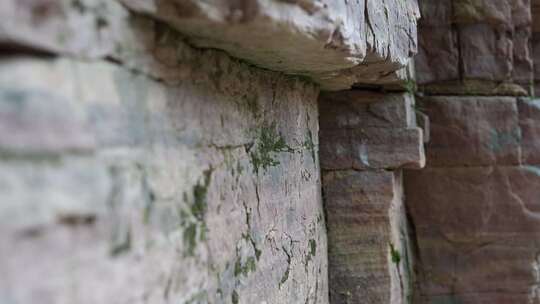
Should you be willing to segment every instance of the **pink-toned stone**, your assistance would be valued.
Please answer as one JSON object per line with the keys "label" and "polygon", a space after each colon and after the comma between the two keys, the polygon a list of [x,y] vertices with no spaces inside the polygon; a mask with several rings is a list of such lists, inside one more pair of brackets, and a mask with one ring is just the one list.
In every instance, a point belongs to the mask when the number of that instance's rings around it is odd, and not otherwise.
{"label": "pink-toned stone", "polygon": [[[337,171],[323,173],[323,185],[327,215],[329,247],[329,269],[330,303],[403,303],[409,278],[409,258],[410,254],[406,236],[408,232],[402,202],[401,180],[399,174],[383,170],[379,171]],[[394,252],[400,256],[400,261],[392,260],[392,247]]]}
{"label": "pink-toned stone", "polygon": [[519,164],[521,133],[518,122],[517,99],[508,97],[426,97],[420,100],[421,106],[430,119],[430,142],[426,148],[427,161],[428,165],[438,167],[501,164]]}
{"label": "pink-toned stone", "polygon": [[47,91],[33,90],[22,90],[18,88],[13,88],[2,87],[0,91],[0,154],[6,154],[12,156],[29,156],[38,154],[57,155],[64,153],[86,153],[94,151],[96,144],[94,136],[87,125],[83,116],[77,113],[74,106],[68,101]]}
{"label": "pink-toned stone", "polygon": [[[522,301],[530,297],[536,299],[533,288],[539,283],[537,275],[540,229],[540,167],[521,167],[428,168],[421,171],[407,171],[404,177],[407,204],[416,229],[419,263],[419,303],[430,303],[444,299],[450,299],[459,303],[531,303]],[[516,302],[503,302],[512,298]]]}
{"label": "pink-toned stone", "polygon": [[478,79],[494,81],[501,81],[511,78],[513,63],[513,42],[510,36],[504,31],[494,28],[488,24],[473,24],[471,25],[461,25],[459,29],[460,47],[460,52],[463,68],[463,73],[462,77],[466,79]]}
{"label": "pink-toned stone", "polygon": [[401,168],[399,167],[412,168],[422,168],[425,163],[422,132],[420,128],[401,129],[393,128],[358,128],[354,129],[326,130],[321,130],[320,135],[321,167],[328,170],[349,169],[365,170],[370,169]]}
{"label": "pink-toned stone", "polygon": [[534,99],[526,99],[524,98],[519,100],[518,104],[519,112],[519,124],[521,129],[522,135],[521,147],[522,151],[522,162],[528,164],[540,164],[540,100]]}
{"label": "pink-toned stone", "polygon": [[327,92],[320,93],[319,101],[320,123],[321,129],[338,128],[372,127],[391,128],[405,128],[414,126],[414,97],[406,93],[396,94],[388,94],[359,90],[347,90],[349,91]]}
{"label": "pink-toned stone", "polygon": [[419,52],[415,59],[417,80],[418,84],[424,84],[445,81],[459,80],[460,76],[459,71],[459,55],[457,34],[451,26],[442,26],[440,27],[421,27],[419,33]]}

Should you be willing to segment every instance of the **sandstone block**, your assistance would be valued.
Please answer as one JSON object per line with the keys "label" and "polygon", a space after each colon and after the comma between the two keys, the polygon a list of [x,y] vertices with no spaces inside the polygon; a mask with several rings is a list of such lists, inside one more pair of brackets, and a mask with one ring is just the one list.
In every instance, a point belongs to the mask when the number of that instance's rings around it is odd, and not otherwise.
{"label": "sandstone block", "polygon": [[439,27],[422,27],[419,33],[419,52],[415,59],[416,72],[418,84],[423,84],[436,82],[451,81],[460,79],[459,68],[459,50],[457,34],[451,26],[441,26]]}
{"label": "sandstone block", "polygon": [[26,1],[8,0],[0,3],[0,44],[5,48],[28,50],[36,52],[71,54],[78,57],[97,58],[109,55],[114,51],[116,43],[120,40],[125,28],[127,13],[118,2],[102,0],[84,0],[78,1],[56,0],[51,1],[31,0]]}
{"label": "sandstone block", "polygon": [[321,130],[320,137],[321,168],[329,170],[348,169],[366,170],[371,169],[398,168],[402,167],[409,168],[422,168],[425,163],[423,144],[422,130],[418,128],[405,129],[385,128],[361,128],[356,129]]}
{"label": "sandstone block", "polygon": [[[404,176],[406,197],[409,210],[416,229],[420,261],[417,265],[420,272],[420,304],[442,299],[444,295],[457,301],[466,303],[505,303],[503,299],[510,299],[517,294],[523,294],[536,299],[533,288],[538,284],[537,269],[538,259],[537,254],[540,244],[537,240],[539,235],[540,219],[536,214],[540,209],[540,204],[537,198],[540,194],[540,171],[536,166],[517,167],[430,168],[419,171],[407,171]],[[524,303],[521,297],[516,297],[516,303]]]}
{"label": "sandstone block", "polygon": [[407,243],[407,229],[402,202],[401,184],[399,175],[389,171],[336,171],[323,173],[323,187],[325,195],[329,244],[329,270],[330,298],[332,303],[403,303],[408,293],[411,265],[409,247]]}
{"label": "sandstone block", "polygon": [[[0,155],[0,302],[53,304],[60,303],[112,303],[119,299],[132,303],[306,303],[328,303],[326,232],[322,207],[318,155],[317,87],[312,83],[255,68],[215,51],[198,52],[184,47],[174,51],[194,73],[185,81],[173,87],[109,61],[86,62],[65,58],[6,57],[0,62],[0,143],[14,152]],[[79,142],[85,131],[97,140],[90,153],[70,153],[84,145]],[[18,157],[23,148],[32,152],[31,157]],[[49,158],[48,149],[56,154]]]}
{"label": "sandstone block", "polygon": [[460,25],[459,29],[460,45],[460,51],[463,67],[463,73],[462,77],[465,79],[478,79],[494,81],[501,81],[510,79],[513,67],[513,41],[504,31],[498,30],[487,24],[472,24],[470,25]]}
{"label": "sandstone block", "polygon": [[386,128],[406,128],[415,126],[414,97],[406,93],[400,94],[388,94],[359,90],[347,90],[349,91],[327,92],[323,92],[319,97],[320,125],[322,129],[339,128],[375,127]]}
{"label": "sandstone block", "polygon": [[[416,22],[420,15],[416,1],[406,1],[390,0],[385,2],[375,1],[317,1],[313,0],[301,1],[256,1],[238,3],[220,0],[208,1],[204,3],[197,1],[157,1],[121,0],[125,5],[135,11],[154,16],[188,36],[190,43],[203,48],[210,47],[224,50],[236,57],[244,59],[266,68],[310,77],[322,85],[323,89],[336,90],[350,88],[353,83],[378,83],[386,81],[385,77],[406,66],[412,54],[416,53]],[[365,65],[367,63],[380,63],[377,67]],[[406,81],[402,78],[396,81]]]}
{"label": "sandstone block", "polygon": [[[530,42],[531,9],[529,0],[499,0],[493,1],[479,0],[431,1],[424,0],[419,4],[425,20],[419,23],[419,56],[415,60],[418,72],[418,84],[425,85],[421,89],[431,94],[492,95],[528,95],[532,74],[532,64]],[[475,85],[470,85],[469,81],[475,81]]]}
{"label": "sandstone block", "polygon": [[456,166],[502,164],[519,164],[521,133],[518,120],[517,102],[515,98],[501,97],[427,97],[420,100],[420,106],[430,118],[430,143],[426,146],[427,161],[428,165],[437,167],[444,166]]}
{"label": "sandstone block", "polygon": [[0,77],[0,154],[19,157],[24,156],[33,156],[41,154],[50,156],[65,153],[85,153],[92,152],[95,147],[95,138],[89,129],[84,116],[80,115],[71,104],[60,96],[47,91],[33,90],[25,90],[19,87],[9,86]]}
{"label": "sandstone block", "polygon": [[420,19],[419,24],[422,28],[446,26],[451,26],[453,19],[453,12],[452,1],[441,0],[433,1],[423,0],[419,2],[419,7],[421,15],[426,17]]}

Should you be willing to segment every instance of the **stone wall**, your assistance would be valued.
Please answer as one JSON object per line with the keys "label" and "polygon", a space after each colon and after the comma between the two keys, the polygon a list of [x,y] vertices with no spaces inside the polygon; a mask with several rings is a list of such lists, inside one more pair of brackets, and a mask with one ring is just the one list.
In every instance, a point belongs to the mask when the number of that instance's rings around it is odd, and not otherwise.
{"label": "stone wall", "polygon": [[530,49],[531,15],[529,1],[434,1],[425,0],[420,3],[424,20],[419,27],[421,55],[416,58],[418,78],[421,88],[418,109],[430,117],[430,141],[426,146],[427,168],[419,171],[406,171],[404,178],[406,202],[415,231],[417,278],[415,303],[538,303],[538,262],[539,208],[538,191],[540,184],[537,158],[539,137],[537,131],[539,102],[531,97],[515,97],[529,94],[528,85],[532,83],[532,59]]}
{"label": "stone wall", "polygon": [[[416,50],[416,21],[419,16],[416,1],[219,1],[8,0],[0,2],[0,230],[0,302],[12,304],[44,303],[328,303],[327,238],[322,202],[319,162],[319,89],[347,89],[354,85],[406,87],[411,76],[409,61]],[[382,103],[382,113],[394,107],[402,125],[387,131],[372,130],[369,156],[373,164],[380,163],[376,172],[346,172],[348,182],[372,184],[372,196],[379,197],[379,178],[383,186],[380,229],[394,229],[382,235],[371,256],[382,261],[373,267],[385,270],[370,303],[401,301],[408,269],[399,257],[407,251],[398,230],[403,217],[399,173],[387,173],[384,164],[413,163],[420,154],[418,146],[394,156],[387,141],[419,142],[422,133],[412,126],[408,99],[396,96],[395,103]],[[369,259],[356,266],[361,273],[369,266]]]}
{"label": "stone wall", "polygon": [[325,225],[320,195],[318,152],[317,86],[299,78],[254,68],[217,51],[200,51],[187,46],[180,37],[159,23],[122,12],[127,23],[139,24],[141,30],[134,26],[132,36],[120,36],[134,41],[118,41],[120,46],[131,45],[122,54],[125,65],[118,60],[75,58],[68,51],[21,47],[6,48],[0,60],[0,216],[0,273],[0,303],[328,303]]}
{"label": "stone wall", "polygon": [[402,178],[402,168],[420,168],[424,166],[423,131],[417,127],[413,96],[408,93],[385,94],[380,92],[355,90],[321,94],[319,99],[320,121],[320,150],[324,204],[326,209],[328,233],[329,285],[331,303],[407,303],[412,299],[414,274],[413,267],[412,246],[409,240],[409,228],[403,199]]}
{"label": "stone wall", "polygon": [[419,36],[419,52],[416,62],[417,80],[421,90],[429,94],[442,95],[501,95],[524,96],[530,91],[533,69],[530,46],[531,26],[531,4],[529,0],[442,0],[440,1],[419,1],[424,18],[421,18]]}

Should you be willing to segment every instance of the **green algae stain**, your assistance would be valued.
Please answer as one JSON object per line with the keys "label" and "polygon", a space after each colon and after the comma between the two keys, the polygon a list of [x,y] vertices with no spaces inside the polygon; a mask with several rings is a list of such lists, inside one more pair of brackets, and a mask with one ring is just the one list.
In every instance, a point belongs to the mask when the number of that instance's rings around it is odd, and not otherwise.
{"label": "green algae stain", "polygon": [[396,264],[396,266],[399,266],[400,263],[402,258],[400,252],[397,250],[395,248],[393,244],[390,244],[390,249],[391,259],[394,264]]}
{"label": "green algae stain", "polygon": [[[193,186],[192,191],[193,200],[189,210],[179,209],[179,216],[181,221],[180,225],[184,228],[183,235],[183,242],[186,249],[184,254],[187,256],[194,256],[198,241],[205,241],[208,230],[205,221],[205,217],[208,203],[207,200],[207,194],[211,181],[212,168],[204,171],[203,180],[198,182],[197,184]],[[188,195],[184,193],[184,201],[189,202]]]}
{"label": "green algae stain", "polygon": [[257,145],[255,151],[250,153],[251,158],[251,162],[257,175],[261,170],[267,171],[271,167],[279,165],[280,163],[276,158],[276,154],[284,152],[292,153],[294,151],[286,142],[281,133],[277,131],[276,123],[273,123],[268,126],[264,126],[258,130],[257,139],[258,144]]}

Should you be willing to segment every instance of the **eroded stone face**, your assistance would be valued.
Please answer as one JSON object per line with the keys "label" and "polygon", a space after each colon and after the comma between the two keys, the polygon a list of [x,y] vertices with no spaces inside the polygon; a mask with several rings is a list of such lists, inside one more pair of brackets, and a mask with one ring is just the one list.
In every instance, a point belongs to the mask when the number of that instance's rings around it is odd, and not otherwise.
{"label": "eroded stone face", "polygon": [[422,14],[427,17],[419,25],[420,54],[416,59],[418,82],[427,93],[442,95],[527,95],[533,78],[533,68],[530,44],[531,38],[531,19],[530,0],[502,0],[498,1],[468,0],[429,1],[425,0],[420,3]]}
{"label": "eroded stone face", "polygon": [[190,43],[200,48],[215,48],[224,50],[234,57],[243,59],[263,68],[310,77],[327,90],[347,89],[356,83],[367,83],[385,85],[403,85],[411,76],[406,67],[417,50],[416,25],[419,14],[416,0],[354,1],[305,0],[297,1],[274,0],[270,1],[234,1],[216,0],[210,1],[176,0],[159,1],[119,0],[112,1],[96,0],[54,0],[50,1],[34,0],[9,0],[0,4],[0,43],[40,51],[95,58],[117,55],[118,51],[125,51],[126,39],[132,38],[132,22],[126,7],[138,14],[148,15],[169,25],[186,36]]}
{"label": "eroded stone face", "polygon": [[419,171],[407,171],[404,177],[408,207],[415,225],[419,254],[418,268],[420,277],[418,303],[430,303],[443,300],[464,303],[525,303],[538,300],[536,288],[538,281],[538,234],[540,222],[538,197],[539,181],[538,168],[533,166],[513,167],[497,167],[443,168],[430,168]]}
{"label": "eroded stone face", "polygon": [[288,1],[284,0],[237,2],[215,0],[205,2],[186,0],[153,1],[121,0],[124,4],[136,11],[147,13],[170,24],[179,31],[190,37],[189,41],[199,47],[209,47],[222,49],[236,57],[247,60],[265,68],[311,77],[325,89],[333,90],[350,88],[353,83],[393,84],[403,82],[409,75],[402,71],[394,73],[406,66],[417,48],[416,35],[416,20],[420,17],[416,0],[400,1],[395,0],[379,1],[338,1],[316,0]]}
{"label": "eroded stone face", "polygon": [[325,204],[327,211],[329,251],[329,279],[331,303],[405,303],[409,296],[412,267],[411,263],[407,226],[402,198],[401,182],[399,173],[382,170],[378,171],[336,171],[323,173],[323,190],[325,194]]}
{"label": "eroded stone face", "polygon": [[317,88],[313,84],[239,63],[216,51],[196,51],[177,42],[176,56],[184,56],[182,68],[190,63],[189,79],[176,86],[168,85],[109,62],[95,61],[87,63],[69,59],[10,57],[0,59],[0,212],[0,303],[200,303],[328,303],[326,241],[320,190],[318,159]]}
{"label": "eroded stone face", "polygon": [[522,134],[519,123],[517,99],[510,97],[427,97],[419,99],[419,108],[430,117],[430,141],[426,147],[427,162],[430,167],[449,167],[479,165],[516,165],[520,163]]}
{"label": "eroded stone face", "polygon": [[320,124],[320,152],[324,197],[327,219],[329,245],[329,279],[331,303],[406,303],[410,300],[413,276],[411,251],[409,243],[408,225],[403,200],[400,167],[422,168],[425,163],[422,130],[416,127],[416,121],[413,96],[406,93],[387,94],[356,90],[321,94],[319,98]]}
{"label": "eroded stone face", "polygon": [[374,169],[421,168],[425,163],[422,130],[416,127],[416,120],[414,106],[414,98],[407,93],[395,94],[385,94],[354,90],[348,91],[322,94],[319,99],[320,116],[321,158],[321,167],[326,170],[342,170],[350,169],[363,170]]}

